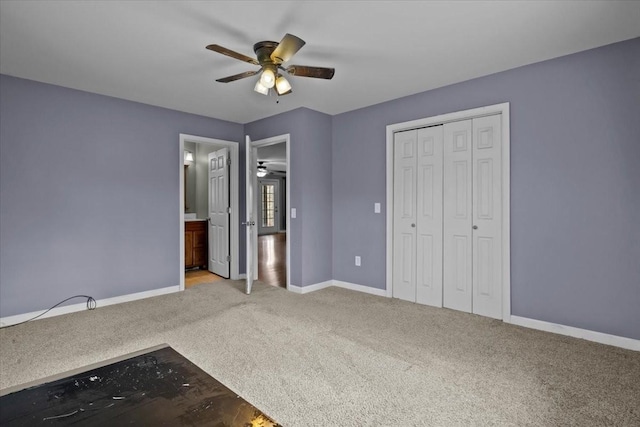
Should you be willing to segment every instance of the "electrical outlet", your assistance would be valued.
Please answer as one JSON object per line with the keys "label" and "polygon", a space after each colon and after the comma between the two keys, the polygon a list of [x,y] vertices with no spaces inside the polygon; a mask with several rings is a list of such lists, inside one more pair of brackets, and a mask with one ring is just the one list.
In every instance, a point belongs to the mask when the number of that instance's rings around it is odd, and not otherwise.
{"label": "electrical outlet", "polygon": [[380,213],[381,211],[381,204],[378,202],[377,201],[374,205],[374,213]]}
{"label": "electrical outlet", "polygon": [[355,256],[355,265],[357,266],[361,266],[361,257],[359,256]]}
{"label": "electrical outlet", "polygon": [[296,208],[291,208],[291,218],[296,218],[297,213]]}

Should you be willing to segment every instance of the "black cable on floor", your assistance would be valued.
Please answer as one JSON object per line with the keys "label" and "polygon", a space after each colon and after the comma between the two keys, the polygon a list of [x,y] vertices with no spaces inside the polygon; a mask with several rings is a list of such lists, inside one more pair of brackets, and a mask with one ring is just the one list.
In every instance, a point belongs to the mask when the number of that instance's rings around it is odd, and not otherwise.
{"label": "black cable on floor", "polygon": [[97,304],[94,298],[90,296],[84,295],[76,295],[59,302],[42,313],[30,319],[11,325],[3,326],[6,327],[11,327],[20,325],[34,320],[44,315],[50,311],[63,303],[75,298],[87,298],[86,306],[88,310],[92,310],[96,308]]}

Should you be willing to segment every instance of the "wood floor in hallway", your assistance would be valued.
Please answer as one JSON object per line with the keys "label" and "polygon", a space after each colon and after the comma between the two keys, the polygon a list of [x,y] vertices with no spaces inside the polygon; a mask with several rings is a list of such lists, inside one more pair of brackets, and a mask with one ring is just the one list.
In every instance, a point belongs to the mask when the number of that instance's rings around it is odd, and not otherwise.
{"label": "wood floor in hallway", "polygon": [[287,233],[277,233],[276,234],[264,235],[258,236],[258,279],[264,283],[274,286],[286,288],[287,279],[286,256],[286,243]]}

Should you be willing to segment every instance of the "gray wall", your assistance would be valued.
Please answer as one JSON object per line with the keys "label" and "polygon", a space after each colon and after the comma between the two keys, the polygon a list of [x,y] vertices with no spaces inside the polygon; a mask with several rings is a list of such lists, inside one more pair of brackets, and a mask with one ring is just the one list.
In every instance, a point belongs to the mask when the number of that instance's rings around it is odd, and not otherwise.
{"label": "gray wall", "polygon": [[[504,72],[331,117],[305,108],[242,125],[0,75],[0,317],[46,308],[77,292],[103,298],[178,285],[178,133],[185,133],[243,142],[245,132],[255,140],[291,133],[292,207],[298,208],[298,218],[292,221],[292,284],[302,287],[334,278],[380,289],[385,288],[385,214],[373,214],[373,202],[385,202],[385,126],[400,122],[507,101],[511,103],[511,137],[512,311],[516,315],[640,339],[640,228],[637,221],[640,210],[640,38]],[[240,143],[240,219],[244,218],[245,147]],[[245,269],[245,228],[240,226],[240,273]],[[353,255],[362,255],[362,268],[353,266]]]}
{"label": "gray wall", "polygon": [[[523,67],[335,116],[333,120],[332,164],[333,168],[333,278],[381,289],[385,288],[385,214],[373,214],[373,202],[385,203],[385,126],[390,124],[504,102],[511,102],[511,185],[512,311],[515,315],[638,339],[640,333],[640,38]],[[362,268],[355,267],[352,260],[357,253],[362,256]]]}
{"label": "gray wall", "polygon": [[197,208],[196,185],[196,177],[197,179],[196,169],[197,155],[196,150],[197,144],[192,142],[187,141],[184,145],[184,151],[191,151],[195,161],[186,163],[185,192],[186,197],[185,204],[185,213],[196,213]]}
{"label": "gray wall", "polygon": [[284,113],[244,125],[245,131],[254,141],[287,133],[291,136],[290,157],[291,176],[287,178],[287,185],[291,185],[291,208],[297,208],[297,219],[291,219],[291,283],[296,286],[304,286],[330,280],[332,273],[331,259],[332,239],[331,233],[332,219],[331,175],[331,117],[309,109],[303,108]]}
{"label": "gray wall", "polygon": [[2,75],[0,83],[0,317],[47,308],[71,295],[88,294],[98,299],[179,285],[179,132],[236,141],[244,140],[242,125]]}
{"label": "gray wall", "polygon": [[288,212],[286,201],[286,187],[287,183],[286,174],[278,174],[268,173],[265,178],[268,179],[277,180],[279,184],[279,211],[277,216],[279,217],[279,231],[286,231],[286,224],[287,210]]}

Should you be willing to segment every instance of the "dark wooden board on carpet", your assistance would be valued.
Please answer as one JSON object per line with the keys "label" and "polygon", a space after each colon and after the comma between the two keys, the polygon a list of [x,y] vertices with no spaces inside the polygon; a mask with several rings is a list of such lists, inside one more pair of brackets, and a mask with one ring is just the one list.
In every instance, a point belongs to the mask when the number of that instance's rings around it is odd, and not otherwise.
{"label": "dark wooden board on carpet", "polygon": [[0,426],[73,425],[110,426],[128,424],[150,426],[259,426],[268,427],[279,426],[274,421],[168,346],[59,379],[0,396]]}

